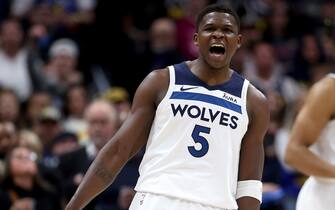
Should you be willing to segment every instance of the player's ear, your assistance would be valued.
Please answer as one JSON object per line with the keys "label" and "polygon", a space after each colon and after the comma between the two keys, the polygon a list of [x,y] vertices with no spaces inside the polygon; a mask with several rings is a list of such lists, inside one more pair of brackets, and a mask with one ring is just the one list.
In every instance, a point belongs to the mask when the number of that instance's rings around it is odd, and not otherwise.
{"label": "player's ear", "polygon": [[195,46],[198,46],[198,33],[194,33],[193,36],[193,42]]}
{"label": "player's ear", "polygon": [[239,49],[241,47],[242,43],[242,36],[243,35],[239,34],[237,40],[237,48]]}

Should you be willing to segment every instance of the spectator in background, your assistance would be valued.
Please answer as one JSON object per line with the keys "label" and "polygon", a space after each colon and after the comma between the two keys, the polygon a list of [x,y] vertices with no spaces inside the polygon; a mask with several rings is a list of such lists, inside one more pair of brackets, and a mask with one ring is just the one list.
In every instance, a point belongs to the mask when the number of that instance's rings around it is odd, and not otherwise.
{"label": "spectator in background", "polygon": [[299,45],[298,45],[296,53],[293,59],[292,69],[290,69],[289,74],[293,78],[298,81],[306,84],[309,85],[309,81],[311,80],[312,69],[314,66],[324,62],[324,54],[320,41],[316,35],[314,34],[304,34],[299,41]]}
{"label": "spectator in background", "polygon": [[272,95],[274,96],[279,94],[280,97],[272,97],[276,99],[282,98],[287,106],[287,111],[285,114],[284,123],[291,123],[292,119],[295,115],[294,113],[295,109],[295,105],[297,101],[302,93],[302,89],[295,80],[285,75],[285,70],[282,64],[278,60],[278,58],[273,46],[266,42],[261,41],[255,44],[253,50],[253,56],[245,66],[245,70],[244,72],[247,78],[252,82],[262,91],[268,96]]}
{"label": "spectator in background", "polygon": [[15,93],[15,92],[10,89],[2,89],[4,90],[0,90],[0,122],[3,122],[8,121],[13,123],[17,126],[19,126],[19,124],[20,118],[19,120],[20,114],[20,103]]}
{"label": "spectator in background", "polygon": [[0,203],[1,209],[6,210],[60,210],[60,200],[58,199],[54,190],[49,184],[38,175],[38,169],[36,161],[38,156],[31,150],[25,147],[20,146],[15,148],[7,155],[6,162],[6,174],[2,184],[1,182]]}
{"label": "spectator in background", "polygon": [[[24,147],[29,149],[35,153],[36,153],[38,159],[39,175],[49,182],[56,190],[58,194],[59,193],[61,192],[60,182],[61,183],[60,177],[59,173],[54,166],[46,165],[47,161],[43,160],[43,147],[42,143],[37,135],[33,132],[29,130],[21,130],[18,135],[19,135],[18,144],[20,147]],[[50,160],[49,163],[51,162]]]}
{"label": "spectator in background", "polygon": [[[302,91],[299,85],[294,80],[290,78],[285,75],[285,69],[283,69],[283,65],[278,61],[278,58],[274,48],[272,45],[266,42],[261,41],[254,44],[252,53],[252,57],[245,64],[245,69],[244,73],[249,80],[257,87],[268,96],[271,104],[270,109],[273,111],[271,117],[275,117],[283,105],[287,105],[287,113],[290,113],[290,109],[292,109],[299,97]],[[293,116],[286,116],[291,119]],[[270,131],[272,126],[270,124]],[[276,124],[276,130],[278,127]]]}
{"label": "spectator in background", "polygon": [[245,66],[244,68],[245,63],[253,62],[252,61],[253,57],[252,53],[252,49],[255,43],[260,42],[262,39],[263,33],[263,29],[258,25],[260,25],[257,20],[242,19],[241,34],[243,34],[243,44],[232,59],[232,68],[239,73],[243,75],[245,70]]}
{"label": "spectator in background", "polygon": [[56,138],[63,130],[61,122],[61,114],[57,107],[49,106],[42,109],[40,113],[38,114],[37,118],[34,122],[33,127],[33,131],[38,137],[42,146],[42,154],[40,160],[39,158],[39,163],[40,173],[56,190],[59,194],[61,191],[61,185],[60,172],[56,170],[59,163],[58,156],[54,152],[54,148],[55,146],[54,141]]}
{"label": "spectator in background", "polygon": [[51,148],[52,150],[53,141],[58,134],[62,131],[61,120],[61,114],[59,110],[56,108],[51,106],[43,109],[42,110],[39,114],[38,118],[34,124],[33,129],[36,134],[37,134],[41,141],[43,146],[43,155],[42,162],[47,166],[52,168],[57,166],[58,162],[54,162],[56,161],[52,153]]}
{"label": "spectator in background", "polygon": [[290,32],[290,27],[289,23],[290,17],[288,3],[285,1],[274,1],[271,12],[266,18],[267,22],[266,24],[266,28],[264,32],[264,40],[270,43],[274,48],[276,52],[279,61],[283,63],[284,65],[288,65],[293,55],[295,47],[294,41]]}
{"label": "spectator in background", "polygon": [[16,129],[14,124],[10,122],[0,122],[0,160],[4,160],[5,157],[8,152],[9,151],[15,146],[17,145],[17,140]]}
{"label": "spectator in background", "polygon": [[[39,1],[34,1],[34,3],[30,9],[27,18],[29,23],[29,27],[27,31],[27,44],[33,56],[37,56],[43,59],[43,62],[47,61],[48,57],[48,50],[52,42],[52,41],[56,39],[57,24],[53,15],[53,11],[52,7],[45,2],[37,0]],[[23,0],[16,0],[21,1]],[[41,69],[38,70],[41,71]]]}
{"label": "spectator in background", "polygon": [[14,124],[10,122],[0,122],[0,182],[4,177],[5,171],[5,167],[4,160],[8,152],[9,151],[14,147],[17,145],[17,138],[16,129]]}
{"label": "spectator in background", "polygon": [[166,18],[158,18],[151,24],[149,32],[150,32],[149,41],[150,47],[152,54],[150,69],[150,71],[164,67],[170,65],[174,63],[180,63],[183,59],[181,54],[177,48],[177,35],[176,26],[172,19]]}
{"label": "spectator in background", "polygon": [[39,91],[33,93],[27,102],[25,117],[25,124],[26,128],[31,128],[38,118],[42,110],[46,107],[51,106],[52,100],[52,99],[49,93],[45,91]]}
{"label": "spectator in background", "polygon": [[54,97],[56,104],[60,106],[62,105],[62,98],[67,90],[69,86],[76,84],[81,83],[83,79],[81,73],[77,70],[77,66],[79,51],[77,44],[71,39],[64,38],[55,41],[51,46],[49,52],[49,61],[43,70],[43,73],[46,78],[48,82],[49,90]]}
{"label": "spectator in background", "polygon": [[23,48],[24,42],[24,33],[20,23],[15,20],[9,19],[2,23],[0,31],[0,41],[1,45],[0,52],[0,86],[7,87],[13,89],[17,95],[21,102],[22,101],[26,100],[30,95],[33,89],[32,80],[28,67],[27,58],[27,51]]}
{"label": "spectator in background", "polygon": [[64,106],[64,110],[65,118],[63,124],[64,129],[66,130],[74,133],[78,136],[79,140],[84,142],[88,138],[87,135],[87,123],[84,119],[84,113],[87,106],[89,102],[88,94],[85,88],[85,86],[78,84],[69,87],[65,95]]}
{"label": "spectator in background", "polygon": [[37,155],[39,159],[42,158],[43,153],[43,149],[42,144],[38,136],[33,132],[29,130],[20,130],[18,134],[18,145],[24,147],[26,147],[30,149],[37,154]]}
{"label": "spectator in background", "polygon": [[[114,134],[117,129],[118,125],[118,115],[115,107],[103,101],[93,101],[87,108],[85,112],[85,119],[88,123],[89,143],[83,147],[79,149],[64,155],[60,157],[60,163],[59,168],[65,181],[63,186],[65,194],[64,195],[66,203],[74,193],[89,165],[93,160],[98,152],[102,147]],[[90,209],[94,209],[96,204],[94,202]]]}
{"label": "spectator in background", "polygon": [[[60,162],[59,169],[62,173],[65,181],[65,198],[67,202],[74,193],[82,179],[84,174],[99,151],[115,133],[119,126],[119,122],[118,113],[115,106],[113,104],[100,100],[95,100],[87,108],[85,112],[85,118],[88,123],[88,131],[90,139],[90,143],[80,149],[62,156],[60,158]],[[91,203],[89,209],[118,209],[117,199],[119,199],[122,204],[129,194],[133,195],[133,190],[131,190],[127,187],[122,188],[124,193],[119,192],[122,185],[126,185],[135,184],[137,177],[137,165],[136,167],[123,171],[121,177],[116,181],[120,184],[110,188]],[[122,198],[118,198],[119,194]],[[130,171],[131,169],[135,170]]]}
{"label": "spectator in background", "polygon": [[45,82],[41,75],[41,64],[40,57],[34,54],[33,50],[29,47],[27,45],[24,32],[20,22],[14,19],[8,19],[3,22],[1,26],[0,39],[1,43],[0,54],[0,62],[1,60],[0,69],[1,73],[0,78],[0,86],[8,87],[14,90],[21,102],[27,100],[30,95],[32,91],[39,90],[45,88]]}

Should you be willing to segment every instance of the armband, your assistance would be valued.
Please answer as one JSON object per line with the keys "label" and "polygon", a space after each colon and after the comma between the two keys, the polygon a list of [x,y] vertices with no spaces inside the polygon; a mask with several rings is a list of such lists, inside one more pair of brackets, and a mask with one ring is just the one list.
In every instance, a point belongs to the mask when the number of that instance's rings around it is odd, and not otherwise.
{"label": "armband", "polygon": [[262,202],[262,182],[258,180],[246,180],[242,181],[237,181],[236,199],[238,199],[245,196],[252,197]]}

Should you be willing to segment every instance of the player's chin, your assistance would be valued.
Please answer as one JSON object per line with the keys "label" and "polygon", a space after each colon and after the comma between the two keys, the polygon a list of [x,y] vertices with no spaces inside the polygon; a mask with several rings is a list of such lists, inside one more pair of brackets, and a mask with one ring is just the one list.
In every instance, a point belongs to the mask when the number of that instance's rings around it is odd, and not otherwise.
{"label": "player's chin", "polygon": [[208,62],[211,67],[214,68],[219,69],[224,67],[227,62],[226,61],[226,56],[224,55],[214,55],[214,56],[210,54],[209,54],[208,58]]}

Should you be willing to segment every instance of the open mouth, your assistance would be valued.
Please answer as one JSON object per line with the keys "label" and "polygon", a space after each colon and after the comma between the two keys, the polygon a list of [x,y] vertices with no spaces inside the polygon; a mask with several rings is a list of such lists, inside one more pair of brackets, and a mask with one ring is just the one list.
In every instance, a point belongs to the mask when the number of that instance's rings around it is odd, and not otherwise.
{"label": "open mouth", "polygon": [[219,55],[223,55],[225,52],[225,47],[222,45],[212,45],[209,50],[210,52],[210,53]]}

